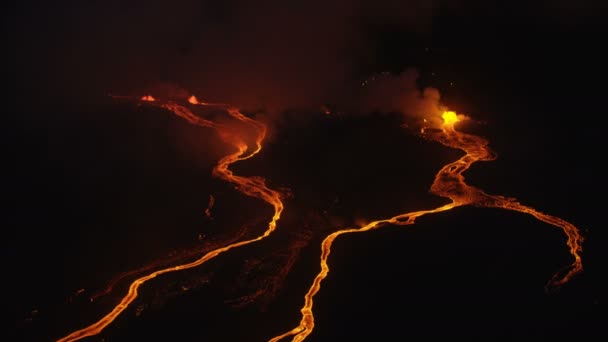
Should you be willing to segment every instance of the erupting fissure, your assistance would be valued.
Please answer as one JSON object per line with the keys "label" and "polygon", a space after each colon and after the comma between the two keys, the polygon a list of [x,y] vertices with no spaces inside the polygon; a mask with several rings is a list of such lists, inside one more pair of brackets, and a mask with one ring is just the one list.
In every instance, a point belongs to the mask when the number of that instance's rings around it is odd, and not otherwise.
{"label": "erupting fissure", "polygon": [[[271,234],[275,229],[284,207],[281,198],[282,194],[278,191],[268,188],[265,179],[260,177],[246,177],[235,175],[229,168],[233,163],[253,157],[262,150],[262,143],[266,136],[266,125],[244,115],[236,108],[223,104],[212,104],[200,102],[192,95],[188,100],[191,105],[210,106],[222,108],[233,118],[252,127],[255,132],[255,144],[252,149],[239,135],[234,133],[225,125],[204,119],[196,115],[188,108],[173,102],[160,102],[150,95],[146,95],[139,99],[170,111],[195,125],[212,128],[218,131],[219,135],[224,142],[234,147],[236,151],[227,155],[220,160],[211,172],[217,177],[235,185],[237,190],[246,195],[261,199],[274,207],[274,213],[262,235],[253,238],[230,244],[220,248],[210,251],[194,261],[165,268],[152,272],[133,281],[130,285],[127,293],[117,305],[107,314],[96,322],[85,328],[75,331],[64,337],[59,339],[58,342],[76,341],[89,336],[93,336],[98,334],[118,317],[138,296],[138,289],[146,282],[160,275],[196,267],[231,249],[246,245],[263,239]],[[210,201],[209,210],[212,205]]]}
{"label": "erupting fissure", "polygon": [[[581,252],[583,238],[576,227],[563,219],[540,212],[531,207],[520,204],[516,199],[497,195],[491,195],[478,188],[466,184],[463,174],[474,162],[495,160],[496,156],[489,147],[486,139],[457,130],[454,125],[466,117],[451,111],[444,111],[441,116],[443,122],[440,129],[421,129],[422,137],[440,143],[448,147],[463,150],[466,154],[459,159],[442,167],[436,175],[430,189],[431,193],[449,199],[450,203],[431,209],[404,213],[388,218],[372,221],[359,228],[348,228],[331,233],[321,242],[320,269],[304,298],[299,325],[283,334],[271,338],[268,342],[275,342],[291,337],[293,341],[303,341],[312,333],[315,323],[313,312],[313,301],[329,271],[328,260],[333,242],[340,236],[345,234],[366,232],[387,225],[405,226],[414,224],[419,217],[449,210],[456,207],[468,205],[482,207],[500,208],[531,215],[538,220],[545,222],[563,230],[567,238],[567,244],[574,261],[564,270],[557,273],[547,282],[547,288],[555,288],[561,286],[582,270]],[[283,209],[280,192],[267,187],[262,177],[244,177],[233,174],[229,166],[238,161],[253,157],[261,150],[266,133],[266,125],[246,116],[237,109],[225,104],[200,102],[193,95],[187,100],[192,106],[211,106],[223,109],[234,119],[253,128],[256,134],[254,147],[249,147],[244,138],[229,129],[226,125],[207,120],[196,115],[187,107],[173,102],[161,102],[149,95],[139,99],[168,110],[195,125],[216,129],[224,142],[234,147],[236,151],[220,159],[213,171],[213,175],[235,185],[238,190],[246,195],[259,198],[273,206],[274,213],[264,233],[258,237],[230,244],[207,253],[195,261],[158,270],[136,279],[130,284],[128,292],[110,312],[94,324],[74,332],[58,340],[58,342],[74,341],[98,334],[111,323],[137,298],[139,287],[149,280],[163,274],[196,267],[228,250],[258,241],[266,237],[274,231]],[[211,195],[208,207],[205,213],[209,218],[214,199]]]}
{"label": "erupting fissure", "polygon": [[409,225],[414,224],[417,218],[425,215],[437,213],[449,210],[459,206],[469,205],[484,207],[502,208],[532,215],[537,219],[562,229],[567,236],[567,244],[574,260],[565,270],[555,274],[546,285],[547,288],[555,288],[564,284],[576,274],[582,270],[581,252],[583,239],[576,227],[563,219],[540,212],[530,207],[520,204],[516,199],[500,196],[487,194],[480,189],[466,184],[463,174],[474,162],[495,160],[496,156],[488,146],[488,141],[481,137],[464,133],[456,130],[454,126],[460,119],[456,113],[451,111],[444,111],[441,116],[443,120],[442,129],[439,131],[422,129],[423,136],[449,147],[463,150],[466,154],[456,161],[445,165],[436,175],[430,190],[433,194],[450,199],[451,203],[432,209],[400,214],[389,218],[373,221],[359,228],[352,228],[336,231],[329,235],[322,241],[320,261],[321,270],[316,276],[304,298],[305,302],[301,310],[301,320],[298,326],[287,332],[273,338],[268,342],[276,342],[292,336],[292,341],[302,341],[313,332],[315,324],[313,310],[313,299],[321,287],[321,283],[327,276],[330,270],[327,261],[331,251],[331,246],[338,236],[351,233],[359,233],[376,229],[385,225]]}

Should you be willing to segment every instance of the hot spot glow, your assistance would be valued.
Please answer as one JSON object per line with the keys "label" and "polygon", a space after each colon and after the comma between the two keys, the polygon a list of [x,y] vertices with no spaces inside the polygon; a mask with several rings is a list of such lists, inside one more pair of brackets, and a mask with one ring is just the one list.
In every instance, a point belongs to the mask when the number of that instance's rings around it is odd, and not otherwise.
{"label": "hot spot glow", "polygon": [[459,119],[456,113],[452,111],[445,111],[442,115],[443,120],[445,125],[452,125],[457,122],[459,121]]}
{"label": "hot spot glow", "polygon": [[188,98],[188,102],[192,104],[199,104],[199,102],[197,98],[193,95],[192,95]]}

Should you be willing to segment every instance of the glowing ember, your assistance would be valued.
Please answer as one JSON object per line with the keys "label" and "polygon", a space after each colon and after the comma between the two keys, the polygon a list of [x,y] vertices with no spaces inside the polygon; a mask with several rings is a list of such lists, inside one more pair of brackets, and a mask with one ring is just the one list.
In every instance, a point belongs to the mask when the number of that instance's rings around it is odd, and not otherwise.
{"label": "glowing ember", "polygon": [[192,104],[198,104],[200,103],[197,98],[193,95],[192,95],[188,98],[188,102]]}
{"label": "glowing ember", "polygon": [[204,212],[206,217],[210,219],[212,218],[211,209],[212,209],[215,202],[215,199],[213,195],[210,195],[208,205]]}
{"label": "glowing ember", "polygon": [[140,98],[142,99],[140,100],[152,102],[157,100],[152,96],[150,95],[146,95]]}

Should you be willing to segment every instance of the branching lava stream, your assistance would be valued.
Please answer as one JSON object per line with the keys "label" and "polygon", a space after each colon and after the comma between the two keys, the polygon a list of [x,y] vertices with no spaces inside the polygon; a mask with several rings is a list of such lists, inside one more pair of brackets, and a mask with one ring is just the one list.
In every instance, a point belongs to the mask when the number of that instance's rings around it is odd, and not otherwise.
{"label": "branching lava stream", "polygon": [[[329,271],[328,260],[333,242],[340,236],[345,234],[366,232],[387,225],[405,226],[414,224],[419,217],[449,210],[456,207],[468,205],[480,207],[500,208],[527,214],[563,230],[567,237],[567,245],[574,260],[568,267],[554,275],[547,284],[547,288],[558,288],[582,270],[581,254],[583,238],[576,227],[563,219],[540,212],[533,208],[521,204],[515,199],[486,193],[482,190],[466,184],[463,174],[474,162],[495,160],[496,156],[488,146],[488,141],[481,137],[458,131],[454,125],[467,117],[446,110],[441,116],[442,122],[439,129],[422,129],[421,133],[424,138],[440,143],[448,147],[464,151],[465,155],[459,159],[444,166],[436,175],[430,189],[431,193],[449,199],[449,203],[436,208],[399,214],[395,216],[370,222],[359,228],[349,228],[333,232],[324,239],[321,244],[320,269],[304,298],[299,325],[283,334],[271,338],[268,342],[275,342],[291,337],[293,341],[303,341],[312,333],[315,323],[313,312],[313,301]],[[258,237],[230,244],[207,253],[195,261],[158,270],[136,279],[130,284],[128,292],[112,310],[97,322],[61,338],[58,342],[76,341],[89,336],[97,335],[110,324],[138,297],[138,288],[148,281],[163,274],[196,267],[231,249],[258,241],[266,237],[274,231],[283,210],[282,194],[267,187],[263,177],[244,177],[233,174],[229,167],[233,163],[255,156],[261,149],[266,133],[266,125],[244,115],[237,109],[225,104],[199,102],[193,95],[188,100],[192,106],[210,106],[222,109],[234,119],[253,128],[255,132],[255,145],[251,149],[243,138],[223,124],[204,119],[194,114],[188,107],[172,102],[161,102],[148,95],[139,100],[168,110],[195,125],[216,129],[223,142],[235,147],[236,151],[222,158],[213,169],[213,175],[234,185],[243,194],[264,200],[274,208],[274,214],[268,223],[267,229]],[[206,212],[207,217],[214,200],[212,196]]]}
{"label": "branching lava stream", "polygon": [[283,334],[273,338],[268,342],[276,342],[293,335],[292,341],[302,341],[311,334],[315,325],[313,313],[313,298],[320,289],[322,280],[329,274],[329,267],[327,261],[331,251],[331,246],[338,236],[351,233],[358,233],[373,230],[388,224],[395,225],[409,225],[414,224],[417,218],[428,214],[432,214],[449,210],[459,206],[470,205],[481,207],[487,207],[500,208],[529,214],[542,221],[562,229],[567,236],[567,243],[574,260],[564,271],[556,273],[548,283],[546,288],[553,288],[561,286],[577,273],[582,271],[582,264],[580,255],[583,239],[576,227],[562,219],[542,213],[530,207],[520,204],[513,198],[486,194],[482,189],[467,185],[462,174],[475,162],[494,160],[495,156],[488,146],[488,141],[481,137],[467,134],[456,130],[454,126],[456,122],[460,121],[460,117],[455,112],[445,111],[442,115],[443,123],[440,132],[422,129],[423,136],[449,147],[463,150],[466,154],[456,161],[446,165],[436,174],[435,179],[430,189],[431,193],[450,199],[451,203],[432,209],[400,214],[390,218],[373,221],[360,228],[343,229],[330,234],[322,241],[320,263],[321,269],[314,279],[312,284],[305,296],[305,302],[301,310],[302,317],[298,326]]}

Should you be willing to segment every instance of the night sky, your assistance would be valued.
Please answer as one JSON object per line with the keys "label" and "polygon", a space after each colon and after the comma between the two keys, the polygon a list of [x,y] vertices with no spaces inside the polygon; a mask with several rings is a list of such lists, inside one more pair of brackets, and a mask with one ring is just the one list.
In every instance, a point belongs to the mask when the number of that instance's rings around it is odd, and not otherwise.
{"label": "night sky", "polygon": [[[86,341],[176,340],[185,341],[265,341],[298,325],[303,297],[318,270],[319,242],[332,231],[403,212],[433,208],[446,202],[427,192],[437,171],[463,153],[419,138],[403,124],[420,117],[425,87],[437,88],[442,104],[475,120],[463,129],[486,137],[499,159],[474,165],[465,174],[467,181],[491,194],[503,195],[577,225],[584,235],[583,272],[553,294],[543,288],[554,273],[571,262],[562,231],[525,215],[496,209],[464,207],[419,219],[412,227],[387,226],[373,232],[342,236],[335,242],[329,262],[331,270],[315,300],[316,327],[309,341],[466,339],[484,341],[554,340],[599,341],[607,337],[600,314],[606,307],[604,208],[604,177],[600,173],[606,146],[600,139],[605,111],[607,5],[590,1],[554,1],[551,6],[524,2],[499,5],[481,1],[332,1],[261,1],[174,1],[106,1],[102,3],[20,1],[3,5],[3,55],[4,223],[5,296],[11,304],[7,341],[53,341],[96,321],[119,301],[131,278],[118,282],[113,292],[91,303],[89,299],[121,273],[141,269],[140,276],[156,268],[193,259],[208,245],[229,243],[262,231],[273,210],[264,202],[243,195],[210,174],[213,167],[229,150],[211,129],[193,126],[167,111],[109,95],[140,96],[147,94],[180,102],[193,93],[201,100],[227,102],[269,125],[269,136],[260,155],[232,166],[236,174],[265,177],[272,188],[291,189],[276,233],[262,241],[222,255],[199,268],[160,277],[142,287],[140,298],[101,334]],[[215,200],[212,220],[203,214],[211,195]],[[333,112],[323,115],[321,105]]]}

